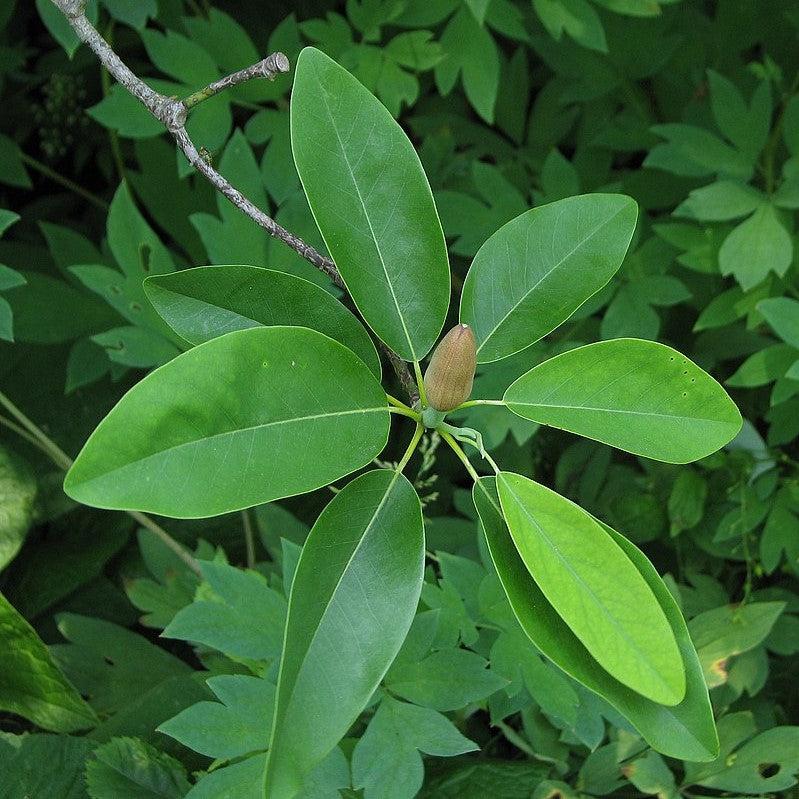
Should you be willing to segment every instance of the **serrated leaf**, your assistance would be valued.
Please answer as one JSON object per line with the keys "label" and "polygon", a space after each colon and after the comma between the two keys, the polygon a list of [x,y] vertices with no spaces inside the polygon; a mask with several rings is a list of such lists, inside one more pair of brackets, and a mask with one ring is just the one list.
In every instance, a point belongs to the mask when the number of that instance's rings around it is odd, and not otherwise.
{"label": "serrated leaf", "polygon": [[0,570],[1,572],[16,555],[22,545],[34,516],[36,495],[38,488],[36,478],[27,463],[0,444]]}
{"label": "serrated leaf", "polygon": [[58,732],[73,732],[90,728],[96,725],[97,717],[59,668],[45,645],[30,625],[0,593],[0,626],[3,632],[3,646],[0,652],[0,707],[29,720],[41,728]]}
{"label": "serrated leaf", "polygon": [[528,211],[502,227],[481,248],[475,257],[464,284],[461,301],[460,320],[472,327],[478,342],[478,362],[485,363],[506,357],[525,348],[553,330],[610,280],[621,264],[635,228],[637,209],[635,201],[620,195],[597,195],[573,197]]}
{"label": "serrated leaf", "polygon": [[580,347],[557,356],[530,370],[507,389],[503,400],[511,410],[526,418],[576,433],[643,456],[671,463],[686,463],[709,455],[728,443],[739,431],[742,423],[739,411],[722,387],[709,375],[676,351],[662,344],[635,339],[618,339]]}
{"label": "serrated leaf", "polygon": [[127,799],[180,799],[185,796],[190,787],[184,767],[175,759],[161,752],[140,739],[119,737],[95,749],[86,766],[86,781],[90,799],[118,799],[123,796]]}
{"label": "serrated leaf", "polygon": [[145,282],[145,291],[152,304],[174,331],[189,343],[196,345],[229,332],[260,326],[296,325],[313,329],[338,341],[358,355],[379,380],[381,373],[380,361],[374,345],[363,327],[347,309],[327,292],[312,283],[285,273],[249,266],[230,265],[182,270],[171,275],[152,277]]}
{"label": "serrated leaf", "polygon": [[648,698],[665,705],[678,705],[685,696],[686,686],[684,665],[672,630],[650,587],[623,551],[608,533],[582,509],[543,486],[519,475],[503,472],[496,479],[502,510],[515,544],[526,567],[549,601],[601,666],[622,683]]}
{"label": "serrated leaf", "polygon": [[65,491],[80,502],[105,508],[142,510],[185,519],[216,515],[318,488],[368,463],[386,443],[389,421],[384,391],[360,359],[336,341],[306,328],[272,327],[236,331],[196,347],[149,374],[124,396],[91,436],[65,478]]}
{"label": "serrated leaf", "polygon": [[319,517],[306,542],[293,580],[279,680],[272,740],[266,777],[268,795],[294,797],[309,773],[332,750],[368,702],[400,648],[413,619],[422,585],[424,554],[424,535],[419,498],[410,483],[399,473],[380,469],[358,477],[339,492]]}
{"label": "serrated leaf", "polygon": [[529,574],[514,545],[502,516],[494,478],[483,478],[475,485],[473,496],[493,561],[514,613],[525,632],[542,653],[572,677],[607,700],[634,725],[655,749],[670,756],[693,761],[708,761],[718,752],[718,743],[710,704],[701,668],[682,616],[673,598],[646,557],[633,545],[609,527],[603,527],[630,559],[653,591],[674,632],[686,670],[687,685],[686,696],[679,705],[668,707],[645,699],[611,677],[599,665],[556,612]]}
{"label": "serrated leaf", "polygon": [[405,360],[419,360],[429,351],[442,329],[449,301],[449,272],[446,246],[427,179],[410,141],[385,108],[348,72],[315,48],[305,48],[298,59],[292,102],[292,144],[296,165],[317,224],[357,307],[377,335]]}

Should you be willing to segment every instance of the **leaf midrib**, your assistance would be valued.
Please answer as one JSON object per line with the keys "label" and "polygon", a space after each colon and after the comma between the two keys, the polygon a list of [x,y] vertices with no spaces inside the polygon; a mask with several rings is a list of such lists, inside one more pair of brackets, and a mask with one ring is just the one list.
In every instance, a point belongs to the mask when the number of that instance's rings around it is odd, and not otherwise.
{"label": "leaf midrib", "polygon": [[695,416],[688,416],[611,408],[606,408],[587,406],[525,402],[513,400],[507,400],[508,405],[514,405],[522,407],[543,408],[600,412],[612,414],[621,414],[625,415],[653,417],[686,421],[698,421],[715,423],[720,424],[727,424],[726,420]]}
{"label": "leaf midrib", "polygon": [[322,89],[320,93],[324,107],[337,140],[345,163],[367,222],[372,239],[381,264],[400,323],[414,361],[418,360],[415,348],[411,338],[390,277],[380,246],[379,241],[373,228],[371,219],[358,183],[355,177],[348,155],[329,105],[327,96],[317,70],[317,80]]}
{"label": "leaf midrib", "polygon": [[[364,528],[364,532],[341,571],[341,575],[330,592],[330,596],[318,617],[319,621],[302,657],[299,662],[295,672],[293,684],[282,713],[280,713],[280,698],[276,693],[275,702],[275,713],[269,747],[270,759],[280,722],[286,715],[294,697],[298,677],[301,673],[317,638],[323,622],[326,617],[342,583],[358,553],[361,549],[376,519],[384,507],[401,473],[396,471],[368,523]],[[285,651],[289,628],[289,617],[287,616],[285,628],[283,652]],[[291,599],[296,583],[296,578],[292,583],[289,601],[289,609],[291,605]],[[280,678],[282,674],[282,658],[281,660],[281,672],[278,676],[278,689],[280,686]],[[270,763],[267,762],[266,774],[268,775]],[[299,561],[296,569],[299,570]]]}
{"label": "leaf midrib", "polygon": [[487,334],[477,349],[478,354],[491,338],[504,323],[541,283],[554,273],[559,268],[604,227],[612,222],[625,209],[621,207],[613,214],[603,221],[588,233],[584,238],[549,269],[535,284],[530,287],[496,324]]}
{"label": "leaf midrib", "polygon": [[[547,543],[558,559],[563,565],[573,576],[578,583],[587,591],[610,622],[612,627],[616,629],[621,637],[629,643],[634,651],[640,653],[642,662],[647,664],[647,671],[654,675],[657,680],[671,692],[671,686],[652,667],[648,665],[648,658],[646,653],[642,651],[639,647],[619,625],[600,600],[592,589],[571,566],[554,541],[548,536],[544,530],[538,523],[529,513],[522,502],[509,483],[502,477],[504,484],[524,514],[539,532],[543,540]],[[589,651],[596,660],[596,657],[589,648]],[[553,604],[558,614],[557,607]],[[570,629],[571,625],[566,622]],[[626,553],[621,552],[626,557]],[[550,602],[549,598],[545,592],[544,592]],[[540,590],[544,591],[543,586]]]}
{"label": "leaf midrib", "polygon": [[[342,416],[359,415],[378,412],[387,412],[387,406],[362,408],[293,417],[240,428],[199,438],[195,438],[148,454],[142,457],[127,461],[102,474],[104,476],[152,458],[174,452],[183,448],[200,444],[206,442],[222,440],[226,438],[249,432],[286,424],[291,424],[319,419]],[[93,477],[79,482],[89,482],[98,476]]]}

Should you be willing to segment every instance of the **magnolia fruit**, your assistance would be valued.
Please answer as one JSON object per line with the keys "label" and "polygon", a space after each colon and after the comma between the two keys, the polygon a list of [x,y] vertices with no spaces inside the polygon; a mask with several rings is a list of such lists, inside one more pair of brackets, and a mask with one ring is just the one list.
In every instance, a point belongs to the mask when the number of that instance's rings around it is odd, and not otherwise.
{"label": "magnolia fruit", "polygon": [[424,384],[428,405],[439,411],[451,411],[467,400],[471,394],[476,366],[476,343],[474,335],[470,327],[464,324],[458,324],[447,333],[439,343],[434,351],[424,376]]}

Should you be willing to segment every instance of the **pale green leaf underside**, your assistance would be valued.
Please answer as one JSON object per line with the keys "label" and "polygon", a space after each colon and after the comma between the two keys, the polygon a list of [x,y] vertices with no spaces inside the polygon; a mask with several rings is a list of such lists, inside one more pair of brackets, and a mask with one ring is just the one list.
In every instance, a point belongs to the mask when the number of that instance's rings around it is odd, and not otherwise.
{"label": "pale green leaf underside", "polygon": [[686,463],[709,455],[728,443],[739,431],[742,423],[739,411],[722,387],[709,375],[677,351],[656,342],[634,339],[617,339],[588,345],[566,352],[535,367],[517,380],[507,390],[503,399],[511,411],[525,418],[591,438],[638,455],[671,463]]}
{"label": "pale green leaf underside", "polygon": [[449,302],[450,282],[446,244],[428,182],[413,146],[386,108],[347,71],[315,48],[305,48],[298,58],[291,105],[291,139],[296,166],[318,227],[358,309],[377,335],[405,360],[420,360],[431,348],[443,327]]}
{"label": "pale green leaf underside", "polygon": [[78,502],[103,508],[146,511],[181,518],[213,516],[319,488],[365,465],[381,451],[387,440],[389,419],[383,390],[363,362],[348,349],[320,333],[304,328],[268,327],[233,332],[192,349],[146,376],[121,399],[90,437],[65,479],[65,491]]}
{"label": "pale green leaf underside", "polygon": [[476,255],[465,281],[461,299],[460,320],[473,328],[478,344],[478,362],[485,363],[504,358],[533,344],[565,321],[589,298],[603,287],[620,267],[636,226],[637,206],[634,200],[623,195],[593,194],[572,197],[530,210],[507,223],[485,242]]}
{"label": "pale green leaf underside", "polygon": [[685,696],[685,671],[673,632],[651,589],[624,552],[592,517],[573,503],[543,486],[517,474],[501,472],[496,479],[503,514],[518,552],[531,575],[549,601],[599,664],[616,679],[649,699],[667,705],[677,705]]}
{"label": "pale green leaf underside", "polygon": [[261,326],[289,325],[306,327],[322,333],[342,343],[360,357],[378,379],[382,376],[379,356],[364,327],[343,305],[326,291],[311,282],[287,273],[247,265],[222,265],[182,270],[176,273],[148,278],[144,285],[147,296],[158,312],[174,331],[191,344],[196,345],[232,331]]}
{"label": "pale green leaf underside", "polygon": [[712,712],[702,670],[682,616],[673,598],[649,561],[636,547],[610,528],[603,526],[633,563],[654,593],[674,633],[686,672],[686,696],[677,706],[666,706],[646,699],[615,679],[602,668],[554,609],[533,579],[519,556],[501,513],[495,477],[481,479],[474,487],[473,496],[492,559],[515,615],[528,636],[540,651],[566,673],[608,701],[638,729],[648,743],[661,753],[680,759],[695,761],[710,761],[719,750]]}
{"label": "pale green leaf underside", "polygon": [[336,495],[317,520],[304,547],[293,582],[279,680],[270,757],[266,773],[267,795],[291,798],[299,789],[306,775],[332,750],[365,706],[397,654],[413,619],[422,585],[424,560],[424,533],[419,499],[410,483],[399,473],[381,469],[359,476]]}

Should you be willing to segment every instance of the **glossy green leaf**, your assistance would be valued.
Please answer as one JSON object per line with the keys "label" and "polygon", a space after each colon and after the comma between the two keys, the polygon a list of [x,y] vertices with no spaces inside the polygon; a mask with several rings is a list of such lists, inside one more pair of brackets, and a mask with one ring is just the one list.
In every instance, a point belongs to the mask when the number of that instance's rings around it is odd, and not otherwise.
{"label": "glossy green leaf", "polygon": [[362,361],[339,343],[306,328],[272,327],[236,331],[193,348],[147,376],[126,394],[92,434],[67,475],[64,491],[82,503],[110,509],[136,509],[182,518],[212,516],[316,489],[365,465],[380,452],[386,442],[389,423],[384,392]]}
{"label": "glossy green leaf", "polygon": [[585,686],[604,698],[633,724],[652,747],[669,756],[694,761],[707,761],[716,756],[718,745],[712,711],[700,664],[681,614],[672,596],[649,561],[638,548],[610,528],[602,526],[632,562],[651,589],[666,616],[675,636],[686,672],[686,695],[679,705],[667,706],[648,700],[616,680],[602,668],[554,609],[529,573],[516,548],[501,514],[495,477],[481,479],[472,492],[492,559],[516,617],[527,635],[541,652],[560,668]]}
{"label": "glossy green leaf", "polygon": [[348,72],[315,48],[307,48],[299,55],[291,106],[291,136],[295,162],[312,211],[327,246],[359,310],[378,336],[405,360],[420,360],[430,349],[441,331],[449,303],[450,284],[446,245],[427,179],[412,144],[384,106]]}
{"label": "glossy green leaf", "polygon": [[299,790],[305,776],[332,750],[366,705],[396,655],[413,620],[422,585],[424,558],[424,533],[419,499],[410,483],[399,473],[381,469],[359,476],[336,495],[317,520],[304,547],[293,582],[279,679],[272,741],[266,775],[267,795],[289,799]]}
{"label": "glossy green leaf", "polygon": [[145,281],[145,291],[152,304],[173,330],[189,343],[196,345],[232,331],[261,326],[296,325],[316,330],[340,342],[356,353],[379,379],[381,374],[380,361],[374,345],[363,327],[347,309],[327,292],[310,282],[286,273],[246,265],[227,265],[183,270],[169,275],[156,276]]}
{"label": "glossy green leaf", "polygon": [[72,732],[96,726],[97,719],[93,711],[57,666],[46,646],[31,626],[0,593],[0,627],[3,643],[0,652],[0,709],[14,713],[29,720],[41,728],[58,732]]}
{"label": "glossy green leaf", "polygon": [[502,510],[515,545],[526,567],[549,601],[601,666],[619,681],[646,697],[662,704],[676,705],[684,698],[686,687],[684,666],[672,629],[650,587],[624,552],[595,520],[578,506],[538,483],[516,474],[501,471],[496,479]]}
{"label": "glossy green leaf", "polygon": [[0,445],[0,570],[1,572],[16,555],[24,541],[35,514],[35,504],[37,493],[37,481],[29,465],[14,453]]}
{"label": "glossy green leaf", "polygon": [[620,195],[594,194],[568,198],[525,212],[499,229],[478,251],[465,281],[461,300],[460,321],[473,327],[478,343],[478,362],[485,363],[506,357],[525,348],[549,333],[566,320],[589,298],[608,282],[621,265],[635,229],[638,208],[631,198]]}
{"label": "glossy green leaf", "polygon": [[568,351],[535,367],[517,380],[505,392],[504,401],[513,412],[525,418],[585,436],[638,455],[671,463],[685,463],[705,457],[727,444],[739,431],[742,423],[739,411],[722,387],[709,375],[678,352],[662,344],[636,339],[619,339],[592,344]]}

